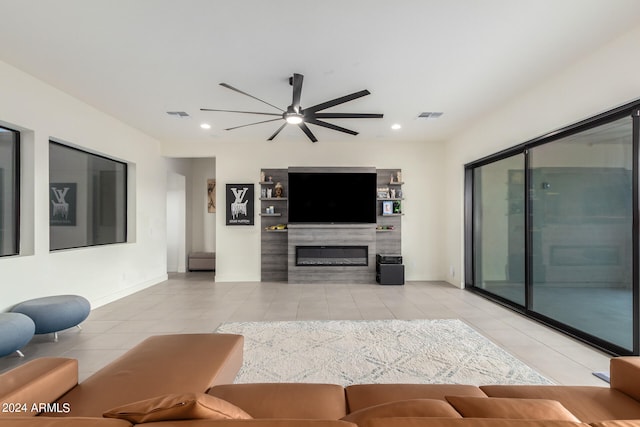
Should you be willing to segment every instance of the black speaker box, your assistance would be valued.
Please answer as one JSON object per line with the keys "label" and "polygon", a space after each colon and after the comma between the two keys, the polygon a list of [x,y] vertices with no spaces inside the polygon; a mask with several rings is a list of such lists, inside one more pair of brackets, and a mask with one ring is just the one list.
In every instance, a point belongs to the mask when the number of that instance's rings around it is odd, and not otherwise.
{"label": "black speaker box", "polygon": [[404,265],[400,264],[377,264],[376,268],[377,272],[376,276],[376,280],[379,284],[384,285],[404,285]]}

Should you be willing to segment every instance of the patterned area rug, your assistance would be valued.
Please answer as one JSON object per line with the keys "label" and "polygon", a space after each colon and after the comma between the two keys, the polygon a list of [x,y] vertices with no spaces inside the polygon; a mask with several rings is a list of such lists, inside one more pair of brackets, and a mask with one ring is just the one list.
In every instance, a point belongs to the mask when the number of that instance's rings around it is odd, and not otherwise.
{"label": "patterned area rug", "polygon": [[552,382],[499,347],[460,320],[440,320],[321,321],[247,322],[224,323],[215,332],[240,334],[245,337],[244,362],[235,383],[270,382],[296,382],[329,383],[347,385],[369,383],[453,383],[478,385],[485,384],[552,384]]}

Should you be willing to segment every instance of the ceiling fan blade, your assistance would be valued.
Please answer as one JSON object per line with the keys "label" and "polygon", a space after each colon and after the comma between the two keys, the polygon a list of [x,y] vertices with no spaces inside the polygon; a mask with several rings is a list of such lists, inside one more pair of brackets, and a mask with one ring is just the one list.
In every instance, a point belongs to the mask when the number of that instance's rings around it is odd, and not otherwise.
{"label": "ceiling fan blade", "polygon": [[292,82],[293,90],[292,108],[297,112],[301,111],[300,110],[300,102],[301,94],[303,79],[303,75],[295,73],[297,74],[293,74]]}
{"label": "ceiling fan blade", "polygon": [[281,114],[277,113],[256,112],[250,111],[244,111],[230,110],[212,109],[202,108],[199,110],[204,111],[225,112],[239,113],[254,114],[262,115],[277,116],[282,116]]}
{"label": "ceiling fan blade", "polygon": [[331,119],[354,118],[383,118],[383,114],[359,113],[317,113],[312,116],[316,118]]}
{"label": "ceiling fan blade", "polygon": [[279,120],[282,120],[282,118],[278,118],[276,119],[272,119],[264,121],[256,122],[248,124],[238,126],[229,128],[226,128],[227,131],[236,129],[249,126],[255,125],[263,123],[271,122]]}
{"label": "ceiling fan blade", "polygon": [[232,86],[225,83],[220,83],[220,85],[226,88],[237,92],[244,95],[252,98],[270,106],[277,109],[278,110],[283,112],[285,111],[276,106],[256,97],[240,90]]}
{"label": "ceiling fan blade", "polygon": [[308,137],[314,143],[318,141],[317,139],[308,127],[304,122],[300,123],[298,125]]}
{"label": "ceiling fan blade", "polygon": [[353,135],[358,135],[358,132],[353,131],[333,124],[325,122],[315,119],[309,119],[305,121],[308,123],[313,124],[334,130],[346,133]]}
{"label": "ceiling fan blade", "polygon": [[370,94],[369,90],[365,90],[354,93],[338,98],[307,108],[305,108],[305,112],[306,111],[314,112],[322,110],[362,97]]}
{"label": "ceiling fan blade", "polygon": [[280,132],[287,124],[286,120],[285,123],[276,130],[268,139],[268,141],[272,141]]}

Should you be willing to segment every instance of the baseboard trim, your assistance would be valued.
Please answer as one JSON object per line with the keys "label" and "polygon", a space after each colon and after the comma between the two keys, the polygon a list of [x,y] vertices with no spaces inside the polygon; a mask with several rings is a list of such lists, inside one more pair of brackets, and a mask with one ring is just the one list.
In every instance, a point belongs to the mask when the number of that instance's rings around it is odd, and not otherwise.
{"label": "baseboard trim", "polygon": [[107,304],[115,301],[130,295],[134,293],[155,285],[164,281],[168,280],[168,274],[164,274],[159,276],[152,279],[147,280],[126,288],[105,296],[96,299],[92,301],[92,309],[95,309]]}

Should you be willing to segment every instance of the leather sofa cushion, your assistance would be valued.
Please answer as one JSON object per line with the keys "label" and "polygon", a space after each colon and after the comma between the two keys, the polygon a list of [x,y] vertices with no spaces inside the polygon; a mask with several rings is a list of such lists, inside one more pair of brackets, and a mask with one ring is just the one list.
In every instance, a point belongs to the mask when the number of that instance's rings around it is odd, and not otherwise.
{"label": "leather sofa cushion", "polygon": [[206,392],[208,388],[215,384],[232,382],[242,364],[243,337],[237,334],[183,334],[151,336],[91,376],[56,401],[69,403],[72,412],[65,414],[46,414],[50,416],[74,416],[101,417],[104,412],[114,407],[170,393]]}
{"label": "leather sofa cushion", "polygon": [[236,406],[228,402],[203,393],[187,393],[183,394],[170,394],[140,401],[114,408],[104,413],[103,417],[124,419],[134,423],[143,423],[167,420],[212,419],[251,419],[252,417]]}
{"label": "leather sofa cushion", "polygon": [[487,397],[485,393],[481,391],[479,387],[471,385],[445,384],[365,384],[361,385],[352,385],[345,388],[348,406],[350,412],[356,411],[364,408],[393,401],[413,399],[434,399],[445,400],[445,396],[449,395],[468,396]]}
{"label": "leather sofa cushion", "polygon": [[640,401],[640,358],[636,356],[636,357],[631,356],[629,357],[618,357],[610,359],[610,387],[626,394],[636,400]]}
{"label": "leather sofa cushion", "polygon": [[582,423],[569,421],[551,420],[522,420],[483,418],[418,418],[407,417],[403,418],[384,418],[370,419],[358,427],[589,427],[589,425]]}
{"label": "leather sofa cushion", "polygon": [[591,427],[640,427],[640,420],[611,420],[609,421],[605,421],[593,423],[590,424]]}
{"label": "leather sofa cushion", "polygon": [[143,427],[357,427],[355,424],[344,421],[336,420],[318,420],[296,419],[254,419],[252,420],[201,420],[179,421],[168,421],[149,423],[143,425]]}
{"label": "leather sofa cushion", "polygon": [[347,414],[343,387],[339,385],[329,384],[297,383],[253,383],[251,384],[235,384],[214,386],[209,390],[208,394],[225,400],[241,408],[255,418],[288,418],[311,419],[340,419]]}
{"label": "leather sofa cushion", "polygon": [[552,420],[579,421],[576,417],[558,402],[553,400],[541,399],[503,398],[454,396],[447,396],[446,399],[463,417],[489,418],[529,419]]}
{"label": "leather sofa cushion", "polygon": [[17,417],[34,416],[38,414],[39,410],[32,410],[40,404],[54,401],[69,390],[78,384],[78,363],[76,359],[48,357],[43,357],[28,362],[0,375],[0,402],[17,403],[26,408],[25,412],[10,411],[6,412],[0,411],[0,418],[7,417]]}
{"label": "leather sofa cushion", "polygon": [[40,416],[36,418],[31,417],[23,418],[0,419],[0,427],[132,427],[131,423],[125,420],[100,418],[75,417],[63,418],[56,418]]}
{"label": "leather sofa cushion", "polygon": [[622,392],[605,387],[589,386],[560,386],[556,385],[550,386],[524,385],[491,385],[480,387],[488,396],[497,397],[529,398],[540,399],[549,399],[558,401],[581,421],[587,423],[616,419],[640,419],[640,402],[634,400]]}
{"label": "leather sofa cushion", "polygon": [[460,414],[449,404],[441,400],[431,399],[413,399],[401,401],[391,402],[361,409],[351,413],[341,419],[360,425],[366,420],[372,418],[401,417],[444,417],[461,418]]}

